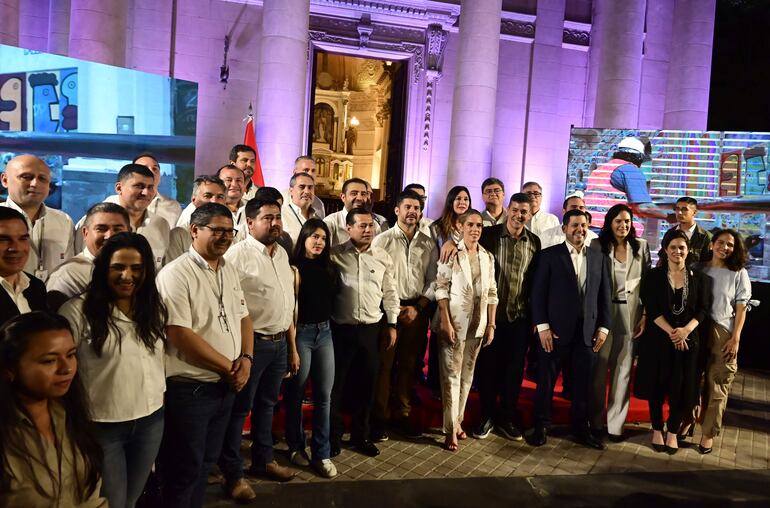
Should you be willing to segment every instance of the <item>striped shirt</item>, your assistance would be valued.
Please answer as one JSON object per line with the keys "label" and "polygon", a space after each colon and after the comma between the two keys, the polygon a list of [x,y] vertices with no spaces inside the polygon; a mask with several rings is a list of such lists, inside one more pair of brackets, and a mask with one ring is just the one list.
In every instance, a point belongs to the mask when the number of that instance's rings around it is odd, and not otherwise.
{"label": "striped shirt", "polygon": [[496,245],[491,250],[495,260],[497,271],[496,275],[499,301],[498,308],[498,318],[504,318],[511,322],[517,319],[528,317],[528,296],[524,283],[533,258],[540,248],[540,242],[536,235],[525,228],[519,239],[512,237],[505,225],[501,225],[502,232]]}

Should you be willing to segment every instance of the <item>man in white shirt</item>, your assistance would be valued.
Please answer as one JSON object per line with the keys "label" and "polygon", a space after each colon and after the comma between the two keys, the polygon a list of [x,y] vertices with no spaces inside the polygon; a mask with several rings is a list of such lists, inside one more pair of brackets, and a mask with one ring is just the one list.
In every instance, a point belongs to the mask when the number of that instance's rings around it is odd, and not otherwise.
{"label": "man in white shirt", "polygon": [[44,203],[50,192],[51,172],[47,165],[40,159],[32,155],[20,155],[12,159],[7,163],[5,171],[0,177],[3,186],[8,189],[8,199],[0,205],[12,208],[20,212],[26,219],[30,235],[30,251],[24,270],[45,282],[52,271],[62,263],[74,255],[74,231],[72,219],[64,212],[47,207]]}
{"label": "man in white shirt", "polygon": [[[293,174],[306,173],[310,175],[315,182],[317,175],[315,161],[309,156],[303,155],[296,158],[293,169]],[[325,206],[322,200],[318,196],[314,194],[312,205],[311,205],[315,212],[316,218],[324,219],[326,215],[325,210]],[[290,196],[289,192],[283,192],[284,203],[290,200]]]}
{"label": "man in white shirt", "polygon": [[119,205],[113,203],[103,202],[93,206],[87,211],[82,231],[85,246],[82,252],[66,261],[52,272],[46,284],[46,288],[48,292],[48,307],[55,312],[68,299],[85,291],[86,287],[90,282],[93,269],[93,261],[105,241],[117,233],[129,231],[129,217],[126,211]]}
{"label": "man in white shirt", "polygon": [[425,188],[422,184],[416,183],[410,183],[404,187],[403,191],[413,191],[421,197],[422,203],[421,216],[419,222],[419,226],[420,230],[429,236],[431,236],[430,226],[433,222],[430,218],[426,217],[425,213],[427,201],[427,196]]}
{"label": "man in white shirt", "polygon": [[[541,244],[541,248],[545,248],[565,242],[565,236],[560,224],[544,231],[539,236]],[[566,198],[563,203],[563,215],[570,210],[576,209],[582,211],[586,211],[584,199],[581,196],[573,195]],[[586,246],[590,246],[591,241],[599,237],[590,228],[586,233],[585,242]]]}
{"label": "man in white shirt", "polygon": [[216,176],[203,175],[198,177],[194,181],[191,202],[185,210],[192,208],[187,218],[180,216],[177,226],[170,231],[169,240],[169,244],[164,262],[168,263],[187,252],[192,242],[189,230],[189,217],[195,209],[208,202],[224,204],[225,200],[225,184]]}
{"label": "man in white shirt", "polygon": [[[427,331],[430,318],[429,311],[430,303],[435,300],[434,287],[437,272],[438,252],[435,240],[419,228],[423,201],[415,191],[405,191],[400,194],[397,200],[395,210],[397,221],[395,226],[377,236],[372,242],[372,246],[388,252],[392,259],[400,306],[397,331],[399,339],[395,348],[382,351],[381,356],[373,418],[372,441],[383,441],[386,436],[383,424],[390,414],[391,425],[404,435],[411,438],[419,437],[421,433],[419,426],[409,421],[412,394],[416,381],[416,364],[422,360],[427,344]],[[392,377],[396,410],[390,411],[391,385]],[[395,376],[390,375],[395,366]]]}
{"label": "man in white shirt", "polygon": [[521,191],[529,196],[532,201],[532,205],[531,218],[526,227],[538,236],[544,231],[555,226],[560,226],[559,220],[555,215],[551,214],[546,211],[541,209],[542,199],[542,187],[536,182],[527,182],[522,187]]}
{"label": "man in white shirt", "polygon": [[[148,208],[151,213],[166,220],[170,228],[174,227],[181,213],[181,206],[177,200],[163,195],[159,191],[153,199]],[[133,160],[133,163],[147,166],[153,172],[156,190],[160,188],[161,174],[159,163],[155,156],[149,153],[142,153]]]}
{"label": "man in white shirt", "polygon": [[253,182],[252,178],[255,172],[256,160],[256,151],[250,146],[243,144],[237,144],[231,148],[229,156],[229,163],[243,171],[245,179],[244,201],[247,201],[255,197],[255,194],[258,188]]}
{"label": "man in white shirt", "polygon": [[[219,458],[235,395],[247,384],[253,361],[253,335],[251,321],[237,270],[222,258],[231,244],[234,232],[231,212],[224,205],[207,202],[192,213],[190,229],[193,241],[188,253],[162,268],[156,279],[159,292],[168,309],[166,374],[167,380],[165,424],[160,456],[163,479],[163,507],[199,507],[203,505],[209,471]],[[242,479],[238,484],[227,486],[231,495],[248,497],[249,486]]]}
{"label": "man in white shirt", "polygon": [[303,224],[309,219],[317,216],[313,207],[315,182],[312,176],[307,173],[296,173],[290,178],[289,200],[285,201],[282,208],[283,229],[290,235],[292,242],[296,242]]}
{"label": "man in white shirt", "polygon": [[[381,232],[388,230],[390,226],[386,217],[374,212],[373,207],[374,209],[373,195],[374,197],[373,189],[370,183],[366,181],[368,195],[365,208],[370,211],[375,222],[379,227]],[[386,204],[383,201],[382,204]]]}
{"label": "man in white shirt", "polygon": [[490,177],[483,181],[481,186],[482,198],[485,208],[482,212],[483,227],[487,227],[499,224],[505,224],[507,219],[506,211],[503,203],[505,195],[504,185],[502,181],[494,177]]}
{"label": "man in white shirt", "polygon": [[0,292],[0,326],[16,316],[36,310],[46,310],[45,287],[41,281],[23,271],[26,262],[30,251],[30,241],[28,225],[24,216],[19,212],[11,208],[0,207],[0,284],[2,288]]}
{"label": "man in white shirt", "polygon": [[235,229],[239,230],[245,226],[244,210],[243,208],[248,200],[244,198],[246,190],[246,181],[244,172],[233,164],[228,164],[221,167],[216,174],[224,183],[226,189],[225,204],[231,211],[233,217]]}
{"label": "man in white shirt", "polygon": [[[347,386],[355,387],[354,406],[350,434],[352,447],[363,454],[374,457],[379,454],[379,450],[370,439],[369,418],[373,402],[379,364],[379,347],[380,325],[384,307],[387,326],[385,344],[386,350],[395,347],[397,322],[400,306],[392,261],[390,255],[382,249],[371,245],[375,230],[375,223],[370,213],[365,208],[352,208],[346,215],[347,241],[331,249],[331,259],[340,273],[340,289],[335,300],[332,315],[332,334],[334,345],[335,367],[335,377],[331,394],[330,433],[331,457],[338,456],[344,429],[342,407],[343,395]],[[366,190],[362,184],[360,191]]]}
{"label": "man in white shirt", "polygon": [[[355,208],[361,208],[366,209],[366,205],[370,194],[369,185],[365,180],[355,177],[347,180],[343,183],[342,192],[340,196],[344,206],[342,210],[331,214],[325,217],[324,221],[327,225],[330,231],[330,235],[329,242],[332,247],[342,244],[349,240],[349,235],[347,231],[347,224],[346,219],[349,211]],[[374,237],[382,231],[379,225],[376,221],[374,224]]]}
{"label": "man in white shirt", "polygon": [[244,240],[232,246],[225,255],[227,262],[236,268],[239,274],[253,328],[254,361],[249,382],[236,398],[227,431],[219,465],[227,484],[234,484],[243,477],[243,466],[241,458],[241,438],[244,420],[251,409],[252,458],[249,473],[283,482],[291,480],[294,474],[290,469],[280,465],[274,460],[273,451],[272,428],[274,409],[277,403],[282,380],[287,372],[294,374],[299,370],[299,358],[296,348],[293,318],[294,302],[294,277],[287,252],[277,244],[282,232],[281,208],[276,201],[253,199],[246,206],[246,219],[249,234]]}

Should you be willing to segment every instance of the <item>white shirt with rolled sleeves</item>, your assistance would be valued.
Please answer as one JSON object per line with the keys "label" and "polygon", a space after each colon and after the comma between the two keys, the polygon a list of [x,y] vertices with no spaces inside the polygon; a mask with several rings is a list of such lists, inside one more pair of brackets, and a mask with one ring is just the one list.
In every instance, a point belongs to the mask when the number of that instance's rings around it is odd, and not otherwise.
{"label": "white shirt with rolled sleeves", "polygon": [[555,226],[559,226],[560,222],[557,216],[540,209],[537,213],[533,215],[527,223],[526,226],[529,230],[539,236],[546,230]]}
{"label": "white shirt with rolled sleeves", "polygon": [[[159,292],[168,309],[169,317],[167,325],[189,328],[223,356],[232,361],[240,356],[242,343],[241,330],[241,320],[249,314],[241,286],[239,272],[225,260],[221,258],[217,271],[213,270],[192,246],[187,253],[164,267],[159,273],[156,280]],[[204,382],[216,382],[221,379],[218,373],[188,363],[177,349],[169,344],[166,359],[166,377],[181,376]],[[220,295],[227,320],[227,327],[220,321]]]}
{"label": "white shirt with rolled sleeves", "polygon": [[399,299],[404,300],[412,300],[423,296],[430,300],[435,300],[435,286],[438,258],[438,250],[435,240],[421,229],[417,229],[411,242],[397,223],[393,228],[388,229],[374,238],[372,245],[382,249],[390,255],[394,267],[393,276],[396,282]]}
{"label": "white shirt with rolled sleeves", "polygon": [[46,282],[50,273],[66,260],[74,256],[75,248],[74,243],[75,239],[73,222],[71,218],[64,212],[41,205],[39,216],[34,225],[26,213],[12,200],[8,199],[0,205],[17,210],[25,217],[29,229],[30,241],[29,257],[23,270]]}
{"label": "white shirt with rolled sleeves", "polygon": [[[348,214],[348,210],[344,209],[326,216],[323,220],[327,225],[330,231],[330,245],[333,247],[347,242],[350,238],[347,229],[346,219]],[[381,228],[378,222],[374,220],[374,232],[375,236],[381,233]]]}
{"label": "white shirt with rolled sleeves", "polygon": [[51,273],[46,284],[46,288],[48,292],[55,291],[69,298],[83,293],[90,282],[92,277],[94,256],[90,252],[87,247],[81,253],[68,260]]}
{"label": "white shirt with rolled sleeves", "polygon": [[163,342],[159,337],[154,344],[154,351],[150,351],[137,335],[134,321],[125,316],[117,307],[113,307],[111,319],[118,333],[111,326],[100,357],[91,346],[90,326],[83,312],[84,294],[68,300],[58,312],[69,321],[77,348],[78,370],[89,397],[92,419],[97,422],[125,422],[148,416],[162,407],[165,389],[165,355]]}
{"label": "white shirt with rolled sleeves", "polygon": [[254,331],[264,335],[272,335],[289,330],[292,321],[295,297],[294,292],[294,273],[290,266],[288,254],[280,245],[276,244],[271,257],[268,253],[267,247],[249,234],[243,241],[230,247],[225,254],[225,258],[229,264],[237,269]]}
{"label": "white shirt with rolled sleeves", "polygon": [[393,262],[389,254],[381,248],[372,246],[364,252],[359,252],[350,240],[331,249],[331,259],[337,267],[340,275],[340,287],[333,306],[332,318],[336,323],[350,325],[379,323],[383,315],[381,306],[384,310],[388,324],[396,324],[400,308],[397,286],[393,275],[394,271]]}

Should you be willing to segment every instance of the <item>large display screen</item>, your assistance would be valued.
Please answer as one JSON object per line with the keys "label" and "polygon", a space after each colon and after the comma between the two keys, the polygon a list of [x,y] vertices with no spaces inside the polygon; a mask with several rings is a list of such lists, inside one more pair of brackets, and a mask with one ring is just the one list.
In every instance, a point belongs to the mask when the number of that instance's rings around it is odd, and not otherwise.
{"label": "large display screen", "polygon": [[[579,191],[583,192],[587,208],[593,215],[592,228],[601,228],[605,212],[614,204],[626,202],[635,210],[635,226],[638,234],[649,242],[655,262],[662,235],[673,225],[673,207],[678,198],[689,195],[698,201],[697,221],[704,229],[733,228],[743,235],[749,254],[749,273],[753,281],[770,282],[770,243],[767,238],[770,215],[770,175],[768,171],[768,154],[770,150],[770,133],[742,132],[646,130],[573,128],[571,132],[566,189],[566,195]],[[644,142],[649,141],[651,152],[641,166],[621,165],[613,157],[621,140],[631,135]]]}
{"label": "large display screen", "polygon": [[[54,187],[45,204],[65,210],[76,222],[90,206],[113,194],[117,171],[141,152],[152,152],[160,162],[162,177],[159,192],[186,203],[189,198],[193,174],[197,103],[197,83],[10,46],[0,45],[0,173],[4,170],[6,162],[18,154],[31,153],[44,159],[51,169]],[[5,189],[0,186],[0,200],[6,200]]]}

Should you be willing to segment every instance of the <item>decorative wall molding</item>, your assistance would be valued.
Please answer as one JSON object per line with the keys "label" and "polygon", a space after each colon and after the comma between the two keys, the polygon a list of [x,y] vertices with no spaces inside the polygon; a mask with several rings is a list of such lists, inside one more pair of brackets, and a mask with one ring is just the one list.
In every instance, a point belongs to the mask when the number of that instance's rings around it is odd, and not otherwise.
{"label": "decorative wall molding", "polygon": [[422,147],[423,151],[427,151],[430,146],[432,129],[432,113],[435,87],[442,75],[444,51],[448,40],[448,35],[439,24],[434,24],[429,26],[426,32],[426,46],[427,52],[426,61],[426,89],[423,128],[423,136]]}

